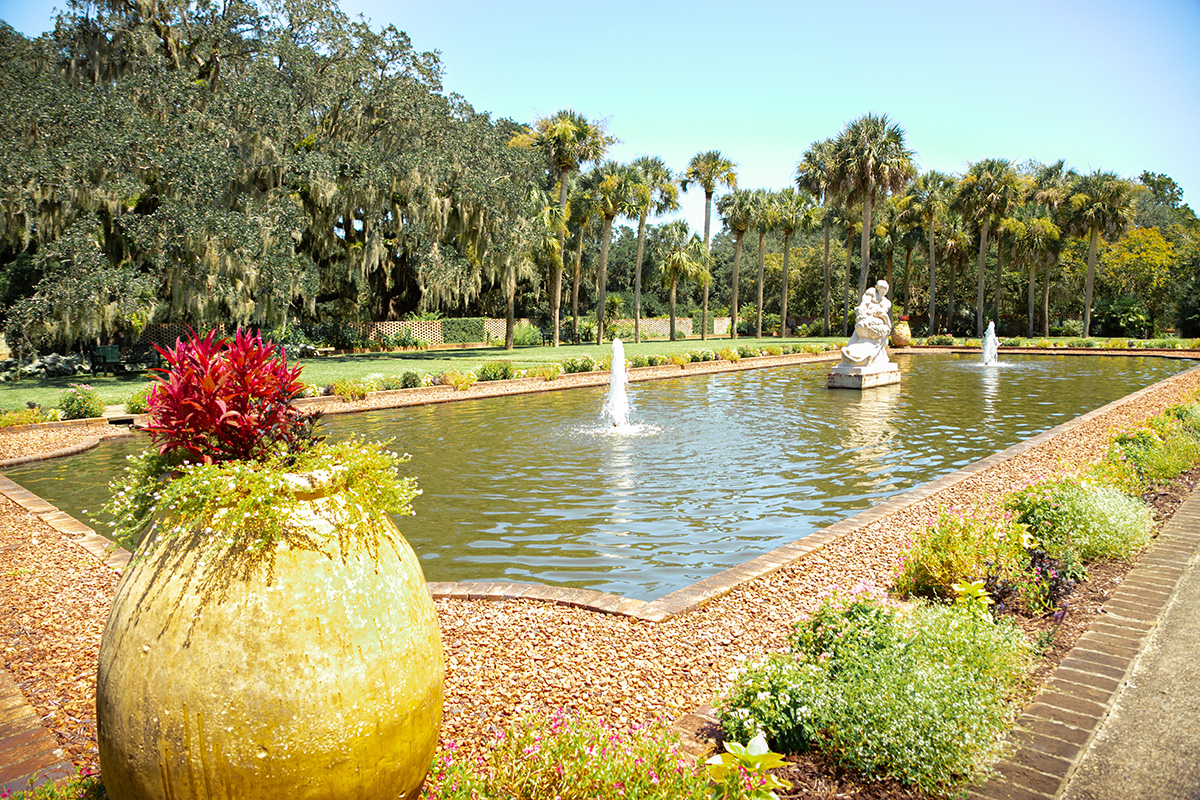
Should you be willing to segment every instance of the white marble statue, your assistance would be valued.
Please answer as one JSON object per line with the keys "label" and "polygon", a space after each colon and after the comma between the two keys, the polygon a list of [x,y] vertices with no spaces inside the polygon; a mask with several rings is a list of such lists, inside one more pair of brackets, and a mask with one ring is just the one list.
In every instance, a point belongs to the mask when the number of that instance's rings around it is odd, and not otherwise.
{"label": "white marble statue", "polygon": [[848,344],[841,349],[842,357],[839,368],[877,369],[890,364],[886,347],[892,328],[890,313],[891,303],[886,296],[890,286],[885,280],[879,280],[875,286],[867,289],[855,311],[856,317],[854,332]]}

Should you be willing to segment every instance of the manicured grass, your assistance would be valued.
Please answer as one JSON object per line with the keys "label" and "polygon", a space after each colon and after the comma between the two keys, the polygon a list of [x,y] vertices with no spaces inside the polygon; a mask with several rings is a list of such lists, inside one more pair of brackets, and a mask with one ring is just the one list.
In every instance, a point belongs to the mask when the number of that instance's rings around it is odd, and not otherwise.
{"label": "manicured grass", "polygon": [[[600,345],[592,344],[518,347],[508,352],[501,347],[481,347],[464,349],[407,351],[388,353],[368,353],[304,359],[302,379],[307,383],[323,386],[342,380],[361,380],[371,375],[390,376],[412,371],[422,374],[440,374],[448,370],[477,370],[480,365],[489,360],[509,360],[518,370],[588,354],[596,358],[611,355],[611,343]],[[81,374],[73,377],[29,378],[0,384],[0,410],[14,410],[34,402],[48,409],[57,406],[61,395],[71,383],[86,383],[95,389],[106,404],[123,404],[133,392],[151,379],[146,374],[105,376]],[[710,337],[703,341],[698,337],[672,342],[665,339],[653,339],[640,344],[624,343],[626,357],[650,354],[668,355],[702,348],[716,351],[731,346],[765,347],[786,344],[807,344],[845,340],[834,338],[738,338],[736,342],[725,337]]]}

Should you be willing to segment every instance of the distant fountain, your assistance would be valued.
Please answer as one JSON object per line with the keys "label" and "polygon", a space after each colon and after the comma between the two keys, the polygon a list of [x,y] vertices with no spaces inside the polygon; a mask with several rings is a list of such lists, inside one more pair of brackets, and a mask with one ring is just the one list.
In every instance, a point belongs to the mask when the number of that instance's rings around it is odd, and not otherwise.
{"label": "distant fountain", "polygon": [[629,418],[630,408],[626,388],[628,382],[623,344],[617,337],[612,343],[612,359],[608,394],[601,411],[602,417],[610,421],[613,427],[620,429],[626,429],[630,428]]}
{"label": "distant fountain", "polygon": [[982,363],[985,365],[995,365],[998,361],[998,347],[999,345],[995,330],[994,320],[989,322],[982,345]]}

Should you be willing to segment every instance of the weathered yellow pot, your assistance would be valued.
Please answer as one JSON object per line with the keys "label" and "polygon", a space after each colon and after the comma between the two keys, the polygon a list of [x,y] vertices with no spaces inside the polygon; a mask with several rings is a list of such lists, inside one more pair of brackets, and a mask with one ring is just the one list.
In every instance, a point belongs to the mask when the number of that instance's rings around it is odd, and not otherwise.
{"label": "weathered yellow pot", "polygon": [[441,721],[444,680],[442,649],[435,611],[414,552],[389,521],[383,535],[366,543],[357,538],[339,539],[320,512],[339,501],[299,478],[302,531],[260,554],[243,547],[213,547],[214,533],[183,534],[154,544],[151,535],[120,581],[102,640],[97,680],[97,712],[101,770],[109,796],[117,800],[208,798],[252,800],[416,797],[432,759]]}
{"label": "weathered yellow pot", "polygon": [[891,344],[896,347],[904,347],[909,345],[912,339],[910,326],[908,322],[903,320],[895,323],[892,330],[891,339]]}

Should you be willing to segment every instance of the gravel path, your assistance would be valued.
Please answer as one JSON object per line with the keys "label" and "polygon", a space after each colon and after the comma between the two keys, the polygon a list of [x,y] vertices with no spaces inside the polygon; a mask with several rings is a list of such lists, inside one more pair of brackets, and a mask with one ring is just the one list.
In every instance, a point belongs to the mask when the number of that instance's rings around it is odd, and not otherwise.
{"label": "gravel path", "polygon": [[[826,586],[886,588],[909,532],[933,519],[941,506],[978,507],[982,513],[995,513],[1002,493],[1098,459],[1110,435],[1200,391],[1200,371],[1192,371],[1163,382],[1151,391],[1007,461],[968,478],[930,498],[863,527],[779,572],[742,586],[693,613],[657,624],[533,601],[436,601],[446,653],[447,688],[442,739],[474,746],[518,714],[562,709],[600,716],[617,723],[676,717],[710,700],[728,686],[730,673],[742,660],[785,647],[792,620],[812,610]],[[78,765],[96,767],[93,703],[96,653],[117,578],[90,555],[5,498],[0,498],[0,651],[4,663]],[[66,441],[66,434],[51,436],[56,447]],[[18,447],[34,447],[32,438]]]}

